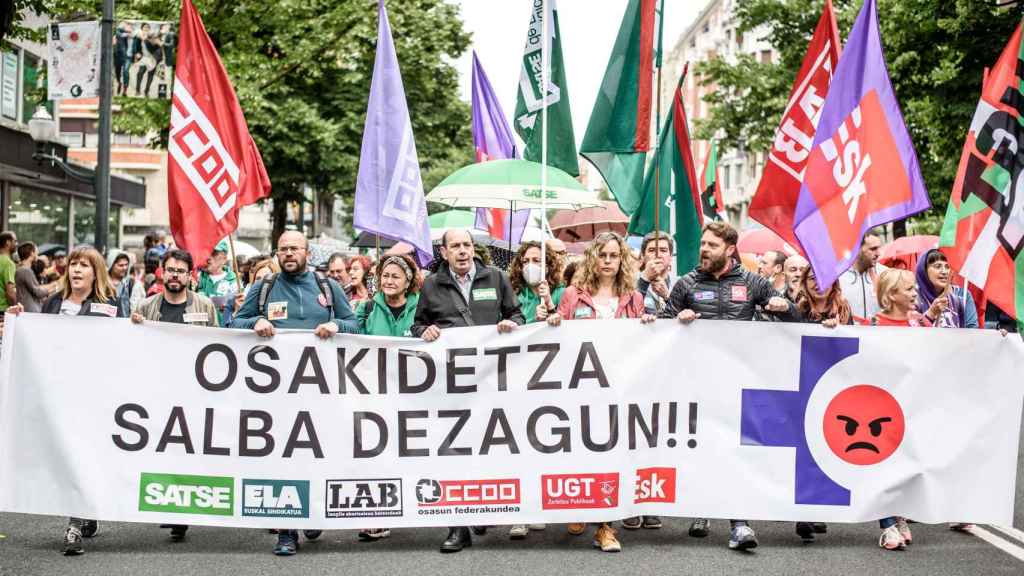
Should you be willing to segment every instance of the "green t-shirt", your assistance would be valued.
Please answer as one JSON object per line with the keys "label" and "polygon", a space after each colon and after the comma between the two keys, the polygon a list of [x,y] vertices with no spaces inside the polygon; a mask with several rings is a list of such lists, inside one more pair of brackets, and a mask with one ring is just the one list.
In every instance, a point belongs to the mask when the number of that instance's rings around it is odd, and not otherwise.
{"label": "green t-shirt", "polygon": [[15,280],[16,266],[12,259],[7,254],[0,254],[0,312],[4,311],[11,305],[7,298],[6,288],[7,284],[15,285]]}

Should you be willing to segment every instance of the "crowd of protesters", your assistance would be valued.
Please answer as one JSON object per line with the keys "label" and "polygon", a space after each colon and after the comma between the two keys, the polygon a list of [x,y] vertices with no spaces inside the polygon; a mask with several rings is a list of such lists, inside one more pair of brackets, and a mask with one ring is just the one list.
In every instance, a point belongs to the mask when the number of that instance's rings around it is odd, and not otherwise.
{"label": "crowd of protesters", "polygon": [[[275,254],[230,262],[227,243],[218,244],[201,268],[190,254],[157,237],[147,237],[141,263],[129,253],[111,249],[106,258],[87,245],[46,259],[32,242],[19,244],[13,232],[0,232],[0,312],[35,312],[73,316],[129,317],[133,323],[160,322],[251,330],[262,338],[272,338],[278,329],[306,329],[322,340],[343,333],[436,340],[449,328],[492,324],[502,334],[528,323],[546,323],[553,328],[565,321],[604,319],[652,323],[656,318],[676,319],[682,326],[707,320],[772,321],[814,323],[830,328],[858,323],[875,326],[966,328],[989,327],[1013,331],[1013,323],[996,309],[988,322],[980,319],[970,292],[954,284],[955,275],[942,251],[931,249],[920,255],[915,271],[886,268],[877,262],[882,239],[874,232],[867,233],[853,267],[823,291],[806,259],[771,251],[761,255],[756,272],[743,267],[737,250],[738,232],[728,224],[714,221],[703,228],[697,268],[677,277],[670,271],[676,248],[670,236],[653,232],[644,238],[637,257],[622,237],[612,232],[598,233],[581,258],[568,256],[561,241],[522,242],[506,271],[493,267],[467,230],[449,230],[442,236],[441,258],[432,274],[418,266],[411,254],[384,255],[378,263],[365,256],[331,255],[325,262],[311,263],[307,238],[297,231],[282,234]],[[906,518],[891,517],[880,520],[879,546],[887,550],[904,549],[913,539]],[[71,518],[64,534],[64,554],[82,554],[82,541],[99,530],[95,520]],[[746,550],[758,546],[756,533],[746,520],[730,519],[728,548]],[[455,553],[472,544],[472,534],[485,535],[487,527],[451,527],[439,550]],[[595,527],[594,546],[608,553],[623,548],[611,518]],[[279,556],[295,555],[299,544],[298,531],[280,529],[273,550]],[[640,516],[617,521],[626,530],[661,528],[660,517]],[[795,531],[806,543],[828,530],[824,523],[798,522]],[[688,528],[691,537],[707,537],[711,531],[711,520],[698,517]],[[510,526],[509,537],[521,540],[544,524]],[[359,530],[358,540],[373,541],[390,536],[390,529]],[[188,526],[169,525],[172,540],[184,540]],[[586,532],[586,523],[569,523],[568,533],[575,536]],[[320,537],[320,530],[305,530],[306,540]],[[951,529],[966,530],[969,524],[953,524]]]}

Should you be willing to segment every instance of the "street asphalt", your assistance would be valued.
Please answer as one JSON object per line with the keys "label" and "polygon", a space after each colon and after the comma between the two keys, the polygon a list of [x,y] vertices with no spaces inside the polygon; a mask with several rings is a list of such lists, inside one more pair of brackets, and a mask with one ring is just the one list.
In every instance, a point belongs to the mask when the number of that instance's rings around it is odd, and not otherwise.
{"label": "street asphalt", "polygon": [[542,532],[532,532],[525,541],[509,541],[506,529],[495,528],[461,553],[442,555],[436,550],[445,534],[445,529],[397,529],[390,539],[372,543],[358,543],[354,531],[328,531],[316,542],[304,543],[296,557],[278,558],[270,553],[276,537],[263,530],[192,527],[185,542],[171,543],[167,531],[152,525],[101,523],[98,536],[85,541],[86,554],[68,559],[60,554],[64,518],[0,513],[0,576],[58,575],[97,576],[199,575],[356,574],[366,575],[461,574],[485,575],[498,574],[661,574],[854,575],[1024,575],[1024,458],[1018,457],[1015,527],[1018,531],[983,526],[979,534],[1009,545],[1008,553],[977,535],[954,533],[945,526],[913,525],[914,543],[906,552],[886,552],[877,547],[878,528],[874,523],[848,525],[830,524],[828,533],[809,546],[801,543],[789,522],[754,522],[761,545],[751,553],[727,550],[727,522],[714,520],[710,537],[696,540],[687,536],[688,519],[666,519],[662,530],[619,531],[624,550],[618,554],[605,554],[591,547],[592,527],[586,536],[570,537],[562,525],[552,525]]}

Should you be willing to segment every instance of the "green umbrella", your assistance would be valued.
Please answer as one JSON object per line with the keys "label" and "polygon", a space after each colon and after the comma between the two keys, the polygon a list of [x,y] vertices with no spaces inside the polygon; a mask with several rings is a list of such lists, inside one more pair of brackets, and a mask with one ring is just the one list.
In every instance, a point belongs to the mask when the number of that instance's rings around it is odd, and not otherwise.
{"label": "green umbrella", "polygon": [[475,224],[475,213],[465,210],[448,210],[450,211],[439,212],[429,216],[429,225],[431,229],[466,228],[472,228]]}
{"label": "green umbrella", "polygon": [[603,206],[600,200],[566,172],[553,167],[546,167],[547,178],[546,201],[542,203],[541,192],[542,164],[523,160],[494,160],[469,165],[454,172],[445,179],[427,195],[426,200],[442,203],[454,207],[474,207],[507,209],[550,208],[576,209]]}

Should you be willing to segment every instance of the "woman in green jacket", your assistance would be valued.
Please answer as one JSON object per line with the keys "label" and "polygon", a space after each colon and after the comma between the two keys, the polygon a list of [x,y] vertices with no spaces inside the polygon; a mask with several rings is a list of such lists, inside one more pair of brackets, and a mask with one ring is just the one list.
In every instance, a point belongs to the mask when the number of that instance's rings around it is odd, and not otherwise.
{"label": "woman in green jacket", "polygon": [[529,241],[521,244],[509,267],[509,277],[520,304],[521,310],[528,323],[543,321],[556,310],[565,289],[557,257],[550,251],[546,251],[546,265],[543,275],[541,268],[541,246],[539,242]]}
{"label": "woman in green jacket", "polygon": [[360,301],[356,303],[356,315],[362,334],[379,336],[412,337],[410,330],[413,323],[418,302],[420,285],[419,269],[414,259],[408,255],[387,256],[377,268],[376,278],[378,289],[371,299]]}

